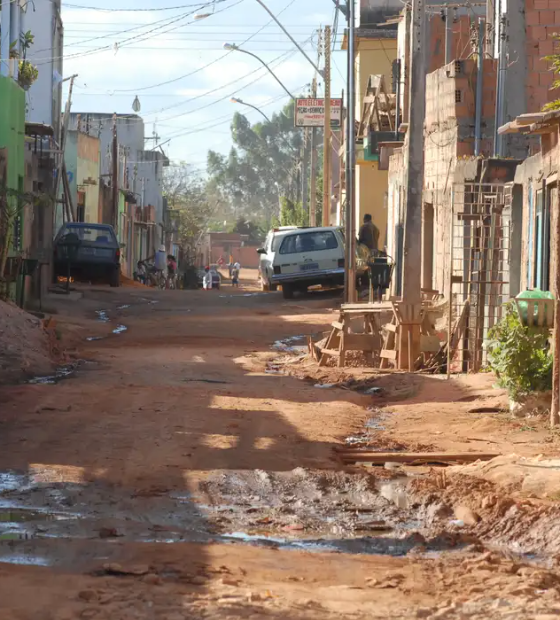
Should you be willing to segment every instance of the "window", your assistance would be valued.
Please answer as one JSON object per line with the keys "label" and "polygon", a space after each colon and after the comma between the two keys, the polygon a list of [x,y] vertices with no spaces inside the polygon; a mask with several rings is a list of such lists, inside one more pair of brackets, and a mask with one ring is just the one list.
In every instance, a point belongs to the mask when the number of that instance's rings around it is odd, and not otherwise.
{"label": "window", "polygon": [[548,273],[549,269],[550,249],[550,189],[546,193],[546,203],[545,200],[545,193],[542,189],[536,192],[535,242],[535,255],[534,284],[535,288],[542,290],[548,290],[549,283]]}
{"label": "window", "polygon": [[69,226],[67,225],[62,232],[62,236],[72,233],[77,235],[81,241],[93,243],[105,243],[116,242],[112,229],[108,227]]}
{"label": "window", "polygon": [[280,247],[279,253],[283,254],[308,253],[336,249],[338,246],[338,242],[332,231],[322,231],[320,232],[310,232],[291,235],[284,238]]}

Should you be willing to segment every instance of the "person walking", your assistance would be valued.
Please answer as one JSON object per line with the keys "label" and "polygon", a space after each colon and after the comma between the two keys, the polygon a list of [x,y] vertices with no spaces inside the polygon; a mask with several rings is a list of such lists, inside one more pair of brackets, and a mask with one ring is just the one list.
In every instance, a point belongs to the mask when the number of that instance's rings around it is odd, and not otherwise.
{"label": "person walking", "polygon": [[203,289],[206,290],[211,290],[212,288],[212,275],[209,267],[205,267],[205,274],[203,278]]}
{"label": "person walking", "polygon": [[370,253],[378,250],[379,237],[380,235],[379,230],[372,221],[372,216],[369,214],[365,214],[363,220],[363,225],[360,227],[358,239],[358,243],[366,246],[370,251]]}
{"label": "person walking", "polygon": [[232,280],[232,286],[235,287],[239,287],[239,279],[240,265],[237,261],[233,266],[231,278]]}

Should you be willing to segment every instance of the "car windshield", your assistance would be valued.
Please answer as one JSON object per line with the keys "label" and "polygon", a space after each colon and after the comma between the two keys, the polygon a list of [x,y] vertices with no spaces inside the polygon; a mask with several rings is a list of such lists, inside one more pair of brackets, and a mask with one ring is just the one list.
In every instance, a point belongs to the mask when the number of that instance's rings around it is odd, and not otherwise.
{"label": "car windshield", "polygon": [[336,249],[338,245],[337,239],[332,231],[318,231],[314,232],[304,232],[288,236],[283,239],[279,252],[281,254],[286,254],[305,253]]}
{"label": "car windshield", "polygon": [[66,226],[61,233],[61,238],[69,234],[76,234],[82,242],[97,243],[101,244],[104,243],[114,243],[114,235],[112,229],[109,227],[99,227],[77,226]]}

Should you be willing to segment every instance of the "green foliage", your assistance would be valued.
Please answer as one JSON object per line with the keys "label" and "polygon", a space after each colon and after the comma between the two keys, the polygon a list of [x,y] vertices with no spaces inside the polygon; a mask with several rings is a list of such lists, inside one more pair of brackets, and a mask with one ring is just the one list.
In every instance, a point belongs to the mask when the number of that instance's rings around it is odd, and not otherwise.
{"label": "green foliage", "polygon": [[[550,63],[550,67],[554,74],[560,74],[560,54],[552,54],[554,55],[547,56],[543,59]],[[560,109],[560,98],[548,103],[543,107],[543,111],[549,111],[556,110]],[[555,90],[560,88],[560,79],[556,79],[551,86],[550,90]],[[560,41],[560,35],[556,34],[552,36],[556,41]]]}
{"label": "green foliage", "polygon": [[193,259],[196,247],[203,235],[209,228],[210,222],[220,204],[219,198],[210,191],[203,180],[193,175],[185,163],[167,168],[164,176],[163,189],[170,211],[170,229],[177,233],[177,240],[183,251],[187,262]]}
{"label": "green foliage", "polygon": [[224,213],[224,219],[237,219],[240,215],[253,221],[260,221],[267,229],[278,212],[278,196],[286,195],[290,200],[296,201],[300,190],[299,175],[296,164],[299,159],[303,143],[303,133],[301,129],[294,126],[294,107],[292,102],[286,106],[280,114],[274,114],[269,122],[265,121],[252,125],[244,115],[236,113],[233,118],[231,129],[233,145],[228,155],[223,155],[210,149],[207,158],[207,169],[210,184],[221,194],[230,213]]}
{"label": "green foliage", "polygon": [[281,200],[280,225],[283,226],[304,226],[308,225],[308,215],[304,210],[301,202],[293,202],[284,196]]}
{"label": "green foliage", "polygon": [[552,386],[552,368],[553,364],[548,342],[548,333],[544,330],[522,326],[514,301],[506,305],[506,315],[489,333],[489,340],[487,344],[488,358],[490,366],[496,373],[500,386],[508,390],[510,398],[517,400],[521,397],[530,393],[550,390]]}
{"label": "green foliage", "polygon": [[27,60],[20,60],[19,65],[18,82],[21,87],[25,89],[29,88],[37,79],[39,73],[38,68],[33,65]]}
{"label": "green foliage", "polygon": [[240,216],[232,228],[232,232],[241,234],[249,236],[249,242],[254,243],[259,243],[265,237],[265,233],[258,224],[252,221],[246,219]]}

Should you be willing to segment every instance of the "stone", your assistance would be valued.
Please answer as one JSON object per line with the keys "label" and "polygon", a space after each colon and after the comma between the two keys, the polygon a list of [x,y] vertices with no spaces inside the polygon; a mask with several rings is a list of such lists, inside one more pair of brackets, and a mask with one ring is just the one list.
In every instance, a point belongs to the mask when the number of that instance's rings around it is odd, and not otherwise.
{"label": "stone", "polygon": [[231,586],[236,587],[240,585],[240,581],[233,578],[222,578],[220,581],[221,584],[227,586]]}
{"label": "stone", "polygon": [[78,597],[83,600],[89,602],[97,601],[99,597],[97,592],[95,590],[87,589],[88,590],[83,590],[78,593]]}
{"label": "stone", "polygon": [[161,585],[162,581],[162,580],[158,575],[153,573],[150,573],[143,576],[142,581],[147,584],[152,585]]}
{"label": "stone", "polygon": [[116,529],[117,528],[103,527],[101,529],[100,527],[98,534],[100,538],[109,538],[118,537],[119,535]]}
{"label": "stone", "polygon": [[204,577],[200,575],[197,575],[188,580],[193,585],[201,586],[206,584],[208,580]]}
{"label": "stone", "polygon": [[454,514],[456,519],[462,521],[466,525],[472,526],[477,524],[481,519],[480,515],[468,507],[459,505],[454,508]]}

